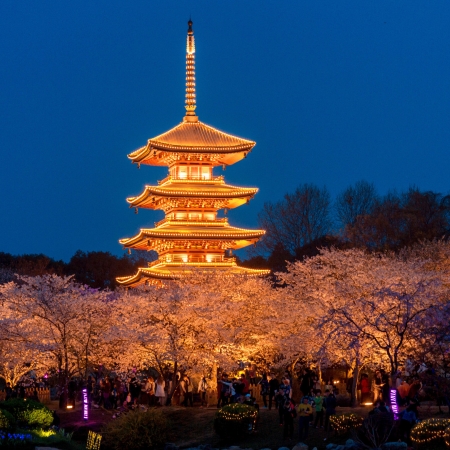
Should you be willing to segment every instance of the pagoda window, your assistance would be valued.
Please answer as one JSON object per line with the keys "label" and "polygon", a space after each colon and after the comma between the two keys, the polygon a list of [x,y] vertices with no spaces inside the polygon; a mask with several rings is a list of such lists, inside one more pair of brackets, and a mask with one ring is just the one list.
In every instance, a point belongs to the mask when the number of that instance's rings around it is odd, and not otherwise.
{"label": "pagoda window", "polygon": [[211,179],[211,172],[212,172],[210,167],[208,166],[202,166],[201,169],[201,178],[205,180],[207,180]]}
{"label": "pagoda window", "polygon": [[213,213],[204,213],[204,220],[208,220],[212,221],[215,220],[215,214]]}
{"label": "pagoda window", "polygon": [[188,175],[188,171],[186,166],[179,166],[178,169],[178,174],[177,178],[183,179],[187,179]]}
{"label": "pagoda window", "polygon": [[202,216],[200,213],[190,213],[189,215],[189,219],[192,220],[200,220]]}
{"label": "pagoda window", "polygon": [[202,169],[198,166],[191,166],[190,169],[190,178],[193,179],[200,179],[200,169]]}
{"label": "pagoda window", "polygon": [[178,220],[185,220],[189,217],[188,216],[186,212],[177,212],[173,215],[175,215],[175,219]]}

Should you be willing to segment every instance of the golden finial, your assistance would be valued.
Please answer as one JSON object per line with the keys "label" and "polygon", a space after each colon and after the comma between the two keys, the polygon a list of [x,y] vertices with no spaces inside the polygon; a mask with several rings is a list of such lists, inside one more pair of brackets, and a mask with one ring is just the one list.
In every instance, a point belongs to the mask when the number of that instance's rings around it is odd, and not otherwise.
{"label": "golden finial", "polygon": [[190,19],[188,23],[187,39],[186,58],[186,93],[185,106],[186,112],[185,121],[196,122],[198,119],[195,113],[196,105],[195,73],[195,41],[192,27],[193,23]]}

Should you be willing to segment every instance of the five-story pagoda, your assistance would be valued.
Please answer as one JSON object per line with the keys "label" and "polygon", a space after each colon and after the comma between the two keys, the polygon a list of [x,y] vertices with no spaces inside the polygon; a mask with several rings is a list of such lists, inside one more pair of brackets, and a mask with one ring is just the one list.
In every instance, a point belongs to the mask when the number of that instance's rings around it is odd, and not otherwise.
{"label": "five-story pagoda", "polygon": [[258,188],[241,188],[226,184],[222,176],[214,177],[213,167],[231,165],[246,157],[256,143],[224,133],[199,121],[196,114],[195,73],[195,46],[192,21],[188,21],[186,64],[186,113],[182,123],[155,138],[149,139],[146,145],[127,156],[139,166],[143,164],[169,167],[169,175],[156,186],[147,186],[139,196],[126,199],[132,208],[162,209],[165,213],[165,218],[150,229],[141,229],[138,235],[118,241],[125,247],[157,252],[159,257],[146,268],[140,268],[135,275],[116,278],[120,284],[126,286],[154,283],[177,277],[193,268],[202,270],[221,269],[234,273],[245,273],[251,275],[263,275],[270,271],[250,269],[238,266],[234,258],[230,256],[231,250],[242,248],[256,242],[265,232],[261,230],[249,230],[229,226],[227,218],[217,218],[217,210],[234,208],[250,201],[257,192]]}

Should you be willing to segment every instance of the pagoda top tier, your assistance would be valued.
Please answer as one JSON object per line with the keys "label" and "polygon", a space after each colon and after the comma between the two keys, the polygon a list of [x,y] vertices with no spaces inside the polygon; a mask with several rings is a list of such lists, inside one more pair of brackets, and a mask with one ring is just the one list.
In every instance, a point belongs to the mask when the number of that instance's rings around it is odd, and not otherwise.
{"label": "pagoda top tier", "polygon": [[221,131],[213,127],[200,122],[195,112],[196,108],[195,49],[194,33],[191,19],[188,24],[186,54],[186,78],[185,115],[181,123],[168,131],[148,140],[147,144],[128,155],[133,163],[161,166],[174,164],[178,161],[182,162],[191,161],[201,161],[213,165],[228,165],[239,161],[249,153],[256,143]]}
{"label": "pagoda top tier", "polygon": [[[174,153],[178,154],[178,158],[185,159],[193,156],[197,159],[209,160],[208,156],[215,157],[210,161],[216,165],[231,164],[237,162],[246,156],[252,149],[256,143],[252,141],[237,137],[223,132],[215,128],[198,121],[193,122],[189,121],[184,121],[167,132],[148,140],[147,145],[129,154],[128,157],[135,163],[154,165],[169,165],[176,162]],[[200,158],[200,154],[205,156]]]}

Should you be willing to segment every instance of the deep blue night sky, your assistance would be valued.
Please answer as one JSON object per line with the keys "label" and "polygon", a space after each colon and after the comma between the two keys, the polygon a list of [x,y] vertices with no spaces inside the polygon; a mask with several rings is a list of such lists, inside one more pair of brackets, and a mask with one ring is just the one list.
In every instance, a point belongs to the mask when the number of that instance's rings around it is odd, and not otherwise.
{"label": "deep blue night sky", "polygon": [[373,183],[382,195],[391,189],[406,190],[410,185],[446,194],[450,192],[449,168],[450,132],[450,1],[438,1],[293,1],[229,0],[225,2],[206,0],[161,2],[104,0],[67,2],[44,0],[1,0],[0,5],[0,143],[1,147],[0,182],[1,200],[0,251],[16,254],[41,252],[58,259],[68,260],[76,250],[102,250],[123,253],[117,239],[134,235],[141,226],[152,226],[164,213],[143,210],[136,216],[125,201],[125,197],[141,193],[144,186],[164,177],[167,170],[144,166],[139,171],[125,156],[153,137],[180,123],[184,113],[185,37],[189,15],[193,19],[196,43],[197,112],[201,121],[258,143],[248,158],[226,170],[227,183],[244,186],[257,186],[261,190],[250,204],[229,212],[231,225],[257,227],[257,214],[265,201],[275,201],[304,182],[326,185],[334,195],[361,178]]}

